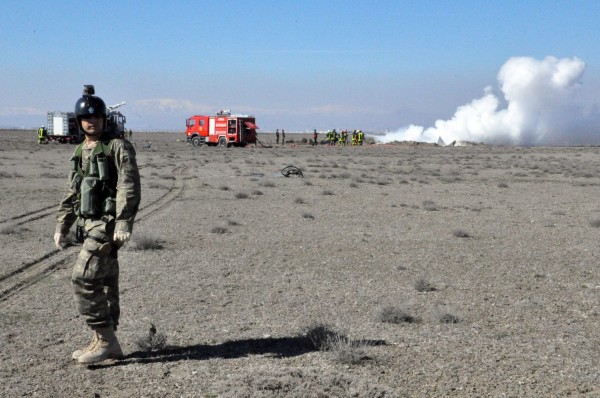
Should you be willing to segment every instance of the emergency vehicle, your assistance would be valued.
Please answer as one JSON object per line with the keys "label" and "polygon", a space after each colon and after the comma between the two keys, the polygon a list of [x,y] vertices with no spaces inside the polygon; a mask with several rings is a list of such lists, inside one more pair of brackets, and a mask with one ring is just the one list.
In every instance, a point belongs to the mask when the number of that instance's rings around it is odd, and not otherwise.
{"label": "emergency vehicle", "polygon": [[[47,114],[47,137],[49,141],[56,141],[62,143],[78,143],[82,141],[84,137],[79,131],[74,112],[50,111]],[[124,138],[126,118],[123,114],[115,109],[125,104],[125,101],[107,108],[107,122],[105,132],[115,137]]]}
{"label": "emergency vehicle", "polygon": [[189,117],[186,121],[186,139],[194,146],[200,146],[203,144],[225,147],[232,146],[244,146],[247,144],[255,144],[257,141],[257,135],[256,130],[260,128],[255,124],[255,117],[250,115],[243,115],[233,114],[228,110],[222,110],[214,116],[196,115]]}
{"label": "emergency vehicle", "polygon": [[61,143],[79,143],[81,139],[74,112],[50,111],[52,112],[47,112],[47,135],[48,141],[57,141]]}

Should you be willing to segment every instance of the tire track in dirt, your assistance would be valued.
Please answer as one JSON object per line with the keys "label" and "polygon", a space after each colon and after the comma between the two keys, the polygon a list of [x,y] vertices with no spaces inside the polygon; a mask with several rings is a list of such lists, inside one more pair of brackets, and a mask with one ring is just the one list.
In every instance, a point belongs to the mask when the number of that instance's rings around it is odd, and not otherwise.
{"label": "tire track in dirt", "polygon": [[173,170],[173,174],[176,174],[175,179],[172,185],[167,192],[151,203],[141,208],[140,209],[136,218],[136,223],[143,222],[149,218],[159,214],[171,204],[185,193],[186,184],[184,182],[183,177],[187,175],[191,167],[192,166],[183,166],[181,167],[177,167]]}
{"label": "tire track in dirt", "polygon": [[[61,266],[72,260],[77,250],[79,250],[79,245],[71,245],[62,250],[55,249],[45,253],[34,259],[23,263],[14,270],[6,274],[0,276],[0,303],[7,301],[12,296],[45,278]],[[173,169],[174,179],[172,185],[165,194],[140,209],[136,218],[136,223],[142,222],[149,218],[159,214],[183,195],[186,187],[183,178],[189,172],[190,166],[178,167]],[[30,215],[39,213],[49,208],[45,208],[30,212],[16,217],[24,218]],[[25,223],[35,220],[32,218],[22,222]],[[42,218],[48,215],[42,215],[34,219]],[[54,210],[49,214],[55,214]]]}
{"label": "tire track in dirt", "polygon": [[[27,212],[19,215],[13,216],[0,220],[0,224],[7,224],[19,226],[50,216],[55,215],[58,208],[58,204],[59,203],[55,204]],[[147,166],[146,165],[142,165],[137,168],[141,169]]]}
{"label": "tire track in dirt", "polygon": [[7,219],[0,220],[0,224],[22,225],[57,213],[56,211],[58,204],[55,205],[48,206],[35,210],[31,211],[18,215],[6,218]]}

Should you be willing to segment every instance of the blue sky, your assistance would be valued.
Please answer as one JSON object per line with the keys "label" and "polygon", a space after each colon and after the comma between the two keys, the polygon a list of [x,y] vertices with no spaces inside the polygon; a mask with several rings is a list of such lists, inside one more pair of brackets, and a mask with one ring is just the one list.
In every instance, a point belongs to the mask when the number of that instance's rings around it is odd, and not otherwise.
{"label": "blue sky", "polygon": [[499,69],[510,57],[577,57],[586,63],[582,96],[591,104],[598,104],[600,84],[600,1],[218,1],[100,1],[21,1],[5,0],[0,3],[0,127],[39,127],[49,110],[71,110],[85,84],[94,84],[98,93],[109,105],[127,101],[121,109],[128,119],[128,126],[135,130],[184,130],[185,118],[192,114],[213,113],[223,108],[255,115],[263,132],[281,128],[291,131],[338,128],[360,128],[367,131],[396,130],[410,124],[430,126],[438,119],[450,119],[458,107],[482,95],[486,85],[497,90]]}

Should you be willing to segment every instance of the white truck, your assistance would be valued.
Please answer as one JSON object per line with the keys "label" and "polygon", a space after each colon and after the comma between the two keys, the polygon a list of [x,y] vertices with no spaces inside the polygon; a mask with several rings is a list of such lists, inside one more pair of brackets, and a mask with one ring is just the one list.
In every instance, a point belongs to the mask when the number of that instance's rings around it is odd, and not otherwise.
{"label": "white truck", "polygon": [[[80,134],[74,112],[50,111],[47,114],[47,135],[48,141],[56,141],[62,143],[80,143],[84,137]],[[107,108],[107,120],[106,131],[113,136],[124,138],[126,117],[115,109],[125,104],[125,102],[120,103]]]}
{"label": "white truck", "polygon": [[57,141],[61,143],[79,143],[83,137],[80,136],[74,112],[50,111],[47,114],[47,135],[49,141]]}

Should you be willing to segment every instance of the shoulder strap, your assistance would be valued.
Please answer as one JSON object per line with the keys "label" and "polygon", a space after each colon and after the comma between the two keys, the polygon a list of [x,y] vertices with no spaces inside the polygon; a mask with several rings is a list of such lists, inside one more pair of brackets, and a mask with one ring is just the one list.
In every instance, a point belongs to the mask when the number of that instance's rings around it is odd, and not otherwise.
{"label": "shoulder strap", "polygon": [[110,147],[113,140],[109,139],[110,140],[104,140],[98,141],[98,143],[94,149],[92,156],[99,155],[101,152],[105,157],[109,157],[111,156]]}

